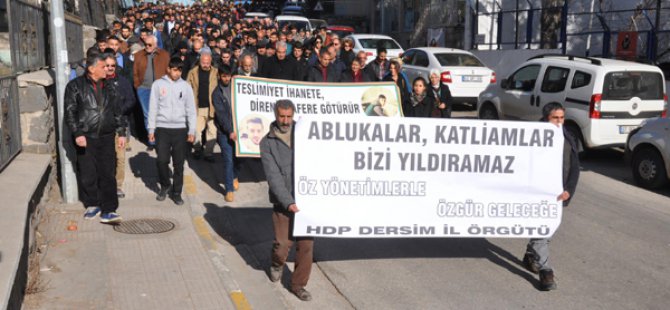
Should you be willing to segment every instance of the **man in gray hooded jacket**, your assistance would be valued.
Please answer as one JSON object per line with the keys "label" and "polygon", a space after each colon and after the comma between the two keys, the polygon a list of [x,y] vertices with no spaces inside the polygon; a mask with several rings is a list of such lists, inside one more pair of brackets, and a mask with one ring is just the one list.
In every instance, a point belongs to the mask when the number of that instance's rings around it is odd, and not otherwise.
{"label": "man in gray hooded jacket", "polygon": [[260,143],[261,159],[269,186],[270,202],[274,204],[272,217],[275,235],[272,252],[272,264],[270,268],[270,280],[277,283],[281,278],[285,263],[294,241],[297,241],[294,272],[291,281],[291,291],[300,299],[304,301],[311,301],[311,295],[305,288],[310,276],[313,257],[313,238],[306,237],[294,238],[290,230],[294,218],[294,214],[299,211],[295,201],[293,182],[294,167],[293,118],[296,106],[289,100],[278,100],[274,108],[276,120],[270,125],[270,130]]}

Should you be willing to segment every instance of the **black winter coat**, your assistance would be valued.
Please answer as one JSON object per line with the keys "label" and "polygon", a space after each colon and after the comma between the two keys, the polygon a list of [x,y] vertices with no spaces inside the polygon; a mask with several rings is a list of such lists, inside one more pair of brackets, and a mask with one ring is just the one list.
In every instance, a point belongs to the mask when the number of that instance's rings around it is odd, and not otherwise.
{"label": "black winter coat", "polygon": [[436,102],[434,98],[430,95],[426,95],[420,103],[415,106],[412,105],[411,98],[410,94],[403,102],[403,111],[405,117],[421,117],[430,118],[433,112],[436,108]]}
{"label": "black winter coat", "polygon": [[[354,82],[353,77],[353,70],[349,69],[343,72],[341,76],[340,82]],[[363,71],[360,71],[362,80],[361,82],[371,82],[372,80],[370,75]]]}
{"label": "black winter coat", "polygon": [[563,125],[563,132],[565,140],[563,159],[563,188],[570,193],[570,198],[563,202],[563,206],[568,206],[575,193],[580,173],[580,164],[576,140],[568,130]]}
{"label": "black winter coat", "polygon": [[125,136],[126,119],[123,116],[121,105],[117,104],[119,99],[119,91],[114,83],[103,80],[101,89],[102,93],[99,96],[100,102],[97,101],[93,83],[85,74],[74,79],[68,83],[65,90],[64,101],[65,122],[71,131],[74,137],[84,136],[94,138],[111,134],[117,133],[121,136]]}
{"label": "black winter coat", "polygon": [[135,92],[133,87],[131,83],[124,76],[117,75],[113,78],[108,78],[107,81],[113,83],[118,92],[118,99],[117,103],[120,107],[123,114],[126,115],[130,113],[134,107],[136,102]]}
{"label": "black winter coat", "polygon": [[[227,137],[233,132],[234,132],[232,116],[232,104],[223,93],[224,89],[223,90],[222,86],[220,82],[219,84],[215,89],[212,94],[212,103],[214,107],[215,111],[215,115],[214,122],[217,128],[217,132],[223,134]],[[230,84],[229,87],[233,87]]]}
{"label": "black winter coat", "polygon": [[436,105],[438,101],[446,104],[446,108],[440,110],[441,118],[450,118],[453,106],[453,98],[451,94],[450,90],[448,86],[440,82],[439,92],[435,90],[432,85],[428,84],[428,93],[436,99]]}
{"label": "black winter coat", "polygon": [[306,76],[306,81],[313,82],[340,82],[340,73],[332,64],[327,67],[326,81],[324,81],[322,73],[320,64],[318,63],[308,69]]}
{"label": "black winter coat", "polygon": [[273,79],[279,79],[297,81],[301,80],[300,75],[298,64],[293,57],[287,57],[283,60],[280,61],[277,57],[278,56],[274,56],[265,60],[259,74],[262,77]]}

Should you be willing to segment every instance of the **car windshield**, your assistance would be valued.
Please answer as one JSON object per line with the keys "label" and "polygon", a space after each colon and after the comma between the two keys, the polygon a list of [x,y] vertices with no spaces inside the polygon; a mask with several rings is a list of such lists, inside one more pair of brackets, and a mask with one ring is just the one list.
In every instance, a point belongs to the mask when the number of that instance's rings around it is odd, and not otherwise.
{"label": "car windshield", "polygon": [[624,71],[626,72],[611,72],[606,75],[604,80],[602,100],[628,100],[634,97],[638,97],[643,100],[663,100],[663,79],[661,74],[656,72]]}
{"label": "car windshield", "polygon": [[351,31],[341,30],[331,30],[331,33],[336,34],[341,38],[345,37],[353,33]]}
{"label": "car windshield", "polygon": [[395,41],[388,39],[376,39],[371,38],[367,39],[359,39],[360,44],[362,48],[369,49],[375,49],[379,47],[382,47],[388,49],[401,49],[401,48]]}
{"label": "car windshield", "polygon": [[477,58],[473,56],[468,54],[450,53],[443,53],[439,54],[434,54],[441,66],[456,66],[477,67],[485,67]]}
{"label": "car windshield", "polygon": [[286,20],[282,21],[279,21],[279,29],[283,29],[285,26],[290,25],[294,25],[298,30],[302,29],[309,30],[308,27],[308,23],[304,21]]}

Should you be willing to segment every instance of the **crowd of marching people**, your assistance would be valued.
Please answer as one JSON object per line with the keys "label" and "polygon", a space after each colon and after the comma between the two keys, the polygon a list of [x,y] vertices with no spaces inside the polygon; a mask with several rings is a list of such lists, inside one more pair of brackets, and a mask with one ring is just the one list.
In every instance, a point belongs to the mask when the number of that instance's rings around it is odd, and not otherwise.
{"label": "crowd of marching people", "polygon": [[[105,65],[106,76],[101,79],[106,84],[113,80],[120,99],[119,110],[123,117],[125,130],[117,135],[116,141],[131,132],[147,145],[147,150],[157,152],[161,182],[158,198],[163,199],[169,194],[177,204],[183,203],[178,173],[173,184],[166,178],[167,164],[172,156],[174,169],[180,171],[184,158],[178,155],[192,148],[188,145],[173,145],[167,148],[160,144],[161,128],[190,128],[185,141],[192,143],[193,157],[213,162],[213,149],[217,143],[222,149],[226,174],[226,201],[234,201],[234,190],[238,188],[233,152],[237,137],[232,125],[230,80],[234,75],[298,81],[355,83],[381,81],[391,81],[398,85],[404,115],[419,117],[451,117],[451,95],[448,87],[439,81],[439,72],[435,72],[428,81],[420,77],[410,82],[401,70],[402,59],[388,59],[385,48],[379,48],[374,60],[369,61],[366,52],[354,53],[354,41],[331,34],[323,27],[310,31],[288,24],[281,28],[268,18],[244,19],[245,7],[225,2],[211,2],[189,6],[147,3],[128,9],[122,17],[97,34],[95,45],[88,49],[87,58],[98,56]],[[193,100],[194,110],[188,106],[184,112],[189,118],[185,124],[166,124],[167,119],[178,115],[165,115],[160,104],[175,99],[167,95],[166,90],[174,91],[175,87],[182,89],[175,98],[185,102]],[[118,166],[116,170],[117,196],[122,199],[126,194],[122,191],[124,159],[123,151],[117,150]],[[177,85],[167,85],[172,68],[180,71],[179,79],[171,80]],[[128,132],[134,119],[141,119],[139,129]],[[372,106],[367,115],[382,115],[378,106]],[[132,117],[137,102],[141,117]],[[91,63],[87,61],[87,75],[90,75]]]}
{"label": "crowd of marching people", "polygon": [[[190,152],[195,159],[213,161],[215,144],[220,147],[224,168],[225,201],[234,202],[234,193],[239,187],[239,167],[234,150],[239,137],[233,126],[231,81],[234,76],[249,76],[297,81],[336,83],[353,83],[391,81],[399,87],[403,116],[451,118],[452,98],[448,87],[440,82],[440,72],[432,72],[428,81],[420,77],[410,82],[402,72],[402,59],[388,59],[385,48],[378,48],[376,58],[369,62],[366,52],[354,53],[354,41],[331,34],[323,27],[310,32],[290,24],[280,28],[270,19],[244,19],[244,7],[227,2],[211,2],[189,6],[145,3],[127,10],[123,16],[98,34],[95,45],[86,52],[85,74],[73,79],[65,89],[65,121],[73,136],[76,145],[80,198],[86,208],[84,217],[88,219],[100,218],[102,223],[119,223],[122,217],[116,212],[123,193],[125,154],[131,134],[146,144],[148,152],[155,151],[160,185],[156,199],[162,202],[169,196],[176,205],[184,204],[182,197],[184,161]],[[270,274],[272,281],[279,281],[293,239],[289,230],[292,214],[299,211],[292,193],[293,177],[278,173],[293,168],[292,138],[294,104],[287,100],[280,100],[275,106],[276,120],[261,144],[262,163],[270,189],[270,199],[274,206],[275,239]],[[313,239],[297,238],[296,270],[290,289],[300,300],[308,300],[312,297],[305,289],[311,268]],[[382,94],[377,105],[368,107],[366,115],[383,115],[382,107],[386,99]]]}

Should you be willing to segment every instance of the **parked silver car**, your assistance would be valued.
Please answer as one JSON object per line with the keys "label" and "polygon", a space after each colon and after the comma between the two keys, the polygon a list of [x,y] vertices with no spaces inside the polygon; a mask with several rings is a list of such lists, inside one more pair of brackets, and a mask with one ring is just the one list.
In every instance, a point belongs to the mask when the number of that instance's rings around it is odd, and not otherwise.
{"label": "parked silver car", "polygon": [[634,130],[629,134],[626,146],[626,158],[630,161],[633,176],[637,184],[645,188],[654,189],[666,185],[670,176],[670,119],[666,117],[654,118],[643,122],[641,127]]}
{"label": "parked silver car", "polygon": [[483,91],[491,84],[496,82],[496,76],[494,71],[487,67],[476,56],[469,52],[464,50],[448,48],[426,47],[408,49],[403,54],[403,65],[402,70],[409,80],[411,81],[420,76],[429,81],[430,72],[434,69],[439,71],[441,82],[448,86],[453,97],[455,103],[466,103],[476,106],[479,94]]}

